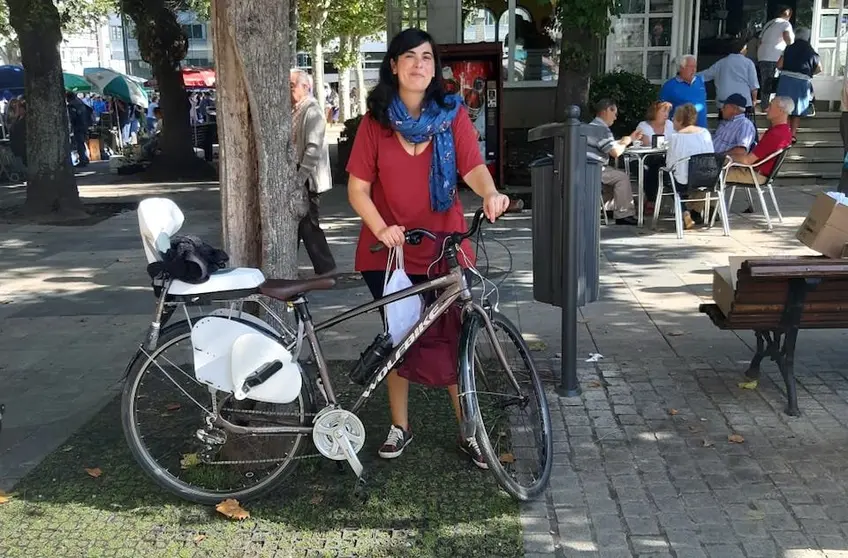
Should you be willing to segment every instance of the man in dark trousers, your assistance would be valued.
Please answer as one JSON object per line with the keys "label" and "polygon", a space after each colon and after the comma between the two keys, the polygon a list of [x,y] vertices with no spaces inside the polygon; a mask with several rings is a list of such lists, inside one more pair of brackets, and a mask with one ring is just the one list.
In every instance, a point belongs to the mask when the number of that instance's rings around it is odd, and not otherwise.
{"label": "man in dark trousers", "polygon": [[297,168],[296,180],[308,192],[309,206],[308,213],[299,224],[299,237],[304,243],[316,274],[321,275],[332,274],[335,270],[336,264],[319,221],[318,196],[332,188],[332,181],[328,147],[325,136],[325,121],[319,105],[312,93],[312,79],[304,70],[291,70],[290,78],[291,96],[293,112],[292,124],[293,138]]}
{"label": "man in dark trousers", "polygon": [[66,96],[68,108],[68,113],[74,148],[77,152],[79,159],[78,167],[84,167],[88,165],[89,161],[86,144],[87,140],[88,130],[92,122],[92,109],[83,103],[81,99],[74,93],[68,92]]}

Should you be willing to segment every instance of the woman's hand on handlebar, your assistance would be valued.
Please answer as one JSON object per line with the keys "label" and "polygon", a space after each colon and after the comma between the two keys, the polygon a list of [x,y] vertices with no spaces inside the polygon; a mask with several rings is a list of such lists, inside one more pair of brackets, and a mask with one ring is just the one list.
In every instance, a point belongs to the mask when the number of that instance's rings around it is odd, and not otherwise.
{"label": "woman's hand on handlebar", "polygon": [[484,213],[489,221],[493,223],[499,217],[505,212],[506,212],[510,205],[510,200],[506,195],[498,193],[494,193],[486,196],[483,201],[483,207]]}
{"label": "woman's hand on handlebar", "polygon": [[376,234],[377,239],[386,247],[391,248],[404,244],[405,240],[405,228],[401,226],[392,225],[384,228]]}

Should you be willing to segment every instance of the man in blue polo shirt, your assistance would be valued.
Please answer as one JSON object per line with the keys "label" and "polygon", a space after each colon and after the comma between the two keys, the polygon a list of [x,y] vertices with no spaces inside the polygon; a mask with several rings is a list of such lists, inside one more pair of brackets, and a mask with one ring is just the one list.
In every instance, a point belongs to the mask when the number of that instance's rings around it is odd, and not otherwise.
{"label": "man in blue polo shirt", "polygon": [[678,74],[666,82],[662,87],[659,94],[659,100],[672,103],[672,116],[677,107],[690,103],[694,105],[698,112],[697,125],[703,128],[707,127],[706,87],[703,78],[697,75],[697,58],[692,55],[684,55],[681,59]]}

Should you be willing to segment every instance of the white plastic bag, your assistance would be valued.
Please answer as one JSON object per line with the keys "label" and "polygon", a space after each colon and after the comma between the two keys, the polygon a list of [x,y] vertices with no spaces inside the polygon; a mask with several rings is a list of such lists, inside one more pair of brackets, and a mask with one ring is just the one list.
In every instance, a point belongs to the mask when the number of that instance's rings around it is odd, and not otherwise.
{"label": "white plastic bag", "polygon": [[[390,335],[395,346],[400,343],[420,318],[423,306],[421,295],[407,297],[389,304],[385,308],[385,313],[387,330]],[[412,282],[405,272],[402,245],[391,250],[388,259],[385,282],[383,292],[384,297],[403,290],[412,286]]]}

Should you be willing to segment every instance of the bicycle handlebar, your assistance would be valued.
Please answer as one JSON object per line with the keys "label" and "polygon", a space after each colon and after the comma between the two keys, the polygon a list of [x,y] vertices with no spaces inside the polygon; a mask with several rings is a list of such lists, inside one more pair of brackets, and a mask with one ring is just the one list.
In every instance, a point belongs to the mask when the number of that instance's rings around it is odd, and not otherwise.
{"label": "bicycle handlebar", "polygon": [[[471,225],[466,233],[461,233],[455,232],[448,235],[453,238],[456,243],[471,237],[477,233],[483,221],[484,215],[483,208],[478,208],[474,215]],[[414,245],[419,244],[422,237],[426,237],[434,241],[437,239],[436,235],[432,232],[426,229],[420,228],[416,228],[405,231],[405,242]],[[511,201],[504,214],[517,213],[522,211],[524,206],[523,200],[519,199],[511,200]],[[386,248],[382,242],[378,242],[371,246],[370,250],[373,254]]]}

